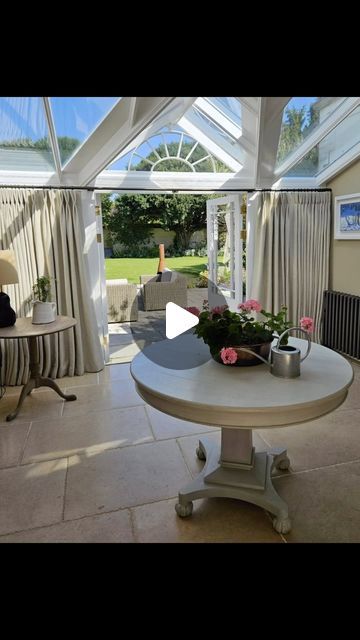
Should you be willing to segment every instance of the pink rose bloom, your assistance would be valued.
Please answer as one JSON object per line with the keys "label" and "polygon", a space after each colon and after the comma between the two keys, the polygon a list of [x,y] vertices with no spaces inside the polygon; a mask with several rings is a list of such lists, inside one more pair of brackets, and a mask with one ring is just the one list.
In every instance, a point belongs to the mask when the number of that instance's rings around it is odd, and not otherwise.
{"label": "pink rose bloom", "polygon": [[308,332],[312,332],[314,327],[314,323],[313,318],[304,316],[300,320],[300,324],[301,328],[308,331]]}
{"label": "pink rose bloom", "polygon": [[200,315],[200,311],[197,307],[193,307],[189,306],[191,307],[186,307],[185,310],[194,315],[198,317]]}
{"label": "pink rose bloom", "polygon": [[211,313],[214,314],[219,314],[221,315],[227,308],[228,310],[228,305],[224,305],[220,306],[217,306],[211,309]]}
{"label": "pink rose bloom", "polygon": [[249,312],[251,311],[260,312],[262,308],[262,306],[258,301],[253,299],[249,299],[243,303],[240,303],[238,306],[239,309]]}
{"label": "pink rose bloom", "polygon": [[224,348],[226,347],[222,348],[220,352],[220,356],[224,364],[234,364],[237,360],[237,354],[235,350],[231,348]]}

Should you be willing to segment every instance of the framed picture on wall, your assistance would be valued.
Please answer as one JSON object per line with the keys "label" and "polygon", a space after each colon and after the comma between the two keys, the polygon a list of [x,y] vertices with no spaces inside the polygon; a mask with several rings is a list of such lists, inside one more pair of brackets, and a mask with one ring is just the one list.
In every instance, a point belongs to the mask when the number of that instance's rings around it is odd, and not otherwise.
{"label": "framed picture on wall", "polygon": [[334,232],[334,239],[349,240],[360,239],[360,193],[343,196],[339,196],[335,198],[335,209]]}

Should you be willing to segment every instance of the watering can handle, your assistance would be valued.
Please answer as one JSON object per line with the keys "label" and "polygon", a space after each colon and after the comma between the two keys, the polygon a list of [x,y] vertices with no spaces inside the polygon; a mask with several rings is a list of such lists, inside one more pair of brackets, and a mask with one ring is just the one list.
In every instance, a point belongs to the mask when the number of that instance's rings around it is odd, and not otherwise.
{"label": "watering can handle", "polygon": [[239,346],[239,350],[244,351],[253,355],[259,359],[263,362],[268,365],[270,365],[270,360],[267,360],[263,358],[263,357],[251,350],[246,348],[240,347]]}
{"label": "watering can handle", "polygon": [[300,327],[293,327],[286,330],[279,336],[277,344],[277,348],[279,348],[282,339],[285,335],[291,331],[299,331],[303,332],[306,336],[308,344],[306,353],[300,360],[300,362],[303,362],[309,354],[311,349],[311,342],[310,337],[308,331],[305,330]]}

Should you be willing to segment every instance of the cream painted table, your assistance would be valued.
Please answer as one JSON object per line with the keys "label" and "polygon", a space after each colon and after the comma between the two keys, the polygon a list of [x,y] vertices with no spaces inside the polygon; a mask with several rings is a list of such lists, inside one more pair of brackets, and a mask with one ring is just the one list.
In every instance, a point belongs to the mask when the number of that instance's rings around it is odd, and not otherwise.
{"label": "cream painted table", "polygon": [[54,380],[40,375],[39,358],[37,342],[38,337],[66,330],[76,325],[76,321],[74,318],[65,316],[57,316],[54,322],[43,324],[32,324],[32,318],[18,318],[13,326],[4,328],[0,328],[0,339],[20,339],[27,338],[29,347],[30,360],[29,364],[30,372],[30,377],[27,383],[23,387],[15,411],[8,415],[6,420],[11,421],[16,417],[26,396],[30,394],[33,389],[42,386],[50,387],[55,391],[64,399],[68,401],[72,401],[77,399],[74,394],[67,395],[63,393]]}
{"label": "cream painted table", "polygon": [[[273,525],[276,531],[287,534],[291,528],[287,505],[273,487],[271,476],[273,468],[287,470],[290,464],[286,449],[274,449],[257,454],[252,444],[252,429],[287,426],[313,420],[336,409],[345,399],[353,379],[353,368],[341,355],[314,343],[309,356],[301,365],[301,376],[294,379],[284,379],[273,376],[265,364],[252,367],[228,367],[204,358],[209,348],[195,336],[186,334],[174,340],[166,340],[152,344],[134,358],[131,365],[131,373],[136,383],[137,391],[146,402],[157,409],[174,417],[221,428],[221,448],[205,437],[201,437],[196,453],[199,458],[207,460],[203,470],[196,478],[180,491],[176,511],[180,517],[191,516],[194,499],[209,497],[230,497],[253,503],[264,508],[275,515]],[[307,341],[291,338],[288,343],[306,350]],[[176,370],[169,367],[181,357],[188,369]]]}

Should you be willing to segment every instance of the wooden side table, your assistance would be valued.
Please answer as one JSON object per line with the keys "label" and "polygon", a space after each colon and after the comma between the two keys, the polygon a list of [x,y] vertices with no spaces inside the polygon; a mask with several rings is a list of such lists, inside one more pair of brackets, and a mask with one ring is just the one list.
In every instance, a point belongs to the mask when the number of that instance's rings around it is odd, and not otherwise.
{"label": "wooden side table", "polygon": [[65,395],[53,379],[40,376],[39,355],[37,341],[38,337],[66,330],[76,325],[76,319],[65,316],[57,316],[54,322],[43,324],[32,324],[32,318],[18,318],[14,326],[4,328],[0,328],[0,339],[27,339],[29,347],[30,359],[29,365],[30,369],[30,377],[27,383],[23,387],[15,411],[9,414],[6,418],[7,422],[13,420],[17,415],[27,395],[29,395],[33,389],[43,386],[49,387],[58,393],[58,395],[67,401],[73,401],[77,399],[74,394]]}

